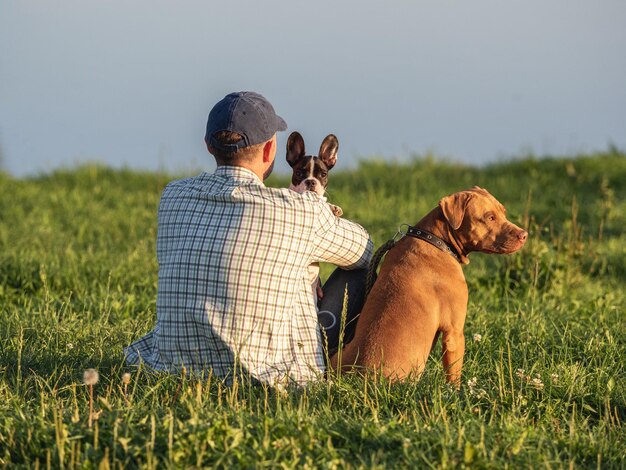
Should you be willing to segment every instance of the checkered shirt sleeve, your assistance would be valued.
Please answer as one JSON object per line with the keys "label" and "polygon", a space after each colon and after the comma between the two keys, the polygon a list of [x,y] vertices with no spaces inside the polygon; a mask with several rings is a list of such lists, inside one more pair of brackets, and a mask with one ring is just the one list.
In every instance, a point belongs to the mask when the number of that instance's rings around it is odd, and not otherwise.
{"label": "checkered shirt sleeve", "polygon": [[235,368],[264,382],[275,384],[287,381],[303,384],[319,377],[325,368],[315,303],[307,268],[313,262],[326,262],[347,268],[365,268],[372,254],[372,242],[366,231],[359,225],[333,215],[328,204],[313,193],[298,194],[287,189],[268,188],[251,172],[243,168],[222,166],[213,174],[204,173],[195,177],[169,183],[163,193],[159,209],[157,247],[159,266],[157,305],[157,322],[154,330],[125,349],[128,364],[137,364],[142,361],[156,370],[179,372],[182,368],[202,374],[211,370],[217,376],[229,378]]}

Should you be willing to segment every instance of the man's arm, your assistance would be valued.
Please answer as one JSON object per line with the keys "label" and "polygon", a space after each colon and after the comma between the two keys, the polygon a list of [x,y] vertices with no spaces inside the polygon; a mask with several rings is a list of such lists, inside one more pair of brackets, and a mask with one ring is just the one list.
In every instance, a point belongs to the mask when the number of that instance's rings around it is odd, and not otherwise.
{"label": "man's arm", "polygon": [[372,256],[373,246],[371,238],[365,229],[356,223],[334,216],[328,207],[323,207],[320,216],[320,226],[316,235],[314,255],[316,261],[330,263],[345,269],[351,269],[366,268]]}

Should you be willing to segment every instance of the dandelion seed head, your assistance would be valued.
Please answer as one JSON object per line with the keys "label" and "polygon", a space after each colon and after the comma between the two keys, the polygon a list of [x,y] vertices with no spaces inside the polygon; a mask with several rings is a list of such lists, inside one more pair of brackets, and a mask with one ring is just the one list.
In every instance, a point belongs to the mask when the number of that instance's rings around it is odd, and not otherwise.
{"label": "dandelion seed head", "polygon": [[123,384],[129,384],[131,380],[131,374],[127,372],[122,375],[122,380]]}
{"label": "dandelion seed head", "polygon": [[474,343],[475,342],[480,342],[482,339],[482,335],[477,333],[476,332],[473,336]]}
{"label": "dandelion seed head", "polygon": [[99,379],[99,374],[97,370],[92,368],[85,370],[83,376],[83,383],[86,385],[94,385],[98,383]]}

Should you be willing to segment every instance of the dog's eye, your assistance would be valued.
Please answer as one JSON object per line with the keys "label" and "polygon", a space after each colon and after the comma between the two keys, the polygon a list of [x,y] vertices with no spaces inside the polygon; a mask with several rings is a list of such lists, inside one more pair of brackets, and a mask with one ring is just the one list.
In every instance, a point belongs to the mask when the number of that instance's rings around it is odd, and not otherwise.
{"label": "dog's eye", "polygon": [[325,172],[321,172],[320,175],[320,177],[324,178],[328,176],[326,175],[329,173]]}
{"label": "dog's eye", "polygon": [[487,216],[487,220],[491,222],[494,222],[496,219],[495,215],[491,214],[488,214]]}

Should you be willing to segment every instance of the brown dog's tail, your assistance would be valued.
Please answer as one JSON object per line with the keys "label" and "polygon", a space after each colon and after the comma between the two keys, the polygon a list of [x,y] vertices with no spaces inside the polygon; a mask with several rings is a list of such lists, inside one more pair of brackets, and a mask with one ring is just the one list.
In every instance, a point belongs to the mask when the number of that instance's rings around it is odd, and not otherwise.
{"label": "brown dog's tail", "polygon": [[376,279],[377,275],[377,269],[379,264],[381,260],[388,251],[394,247],[397,242],[395,238],[391,239],[384,244],[376,251],[371,260],[368,267],[368,271],[366,279],[365,298],[366,300]]}

